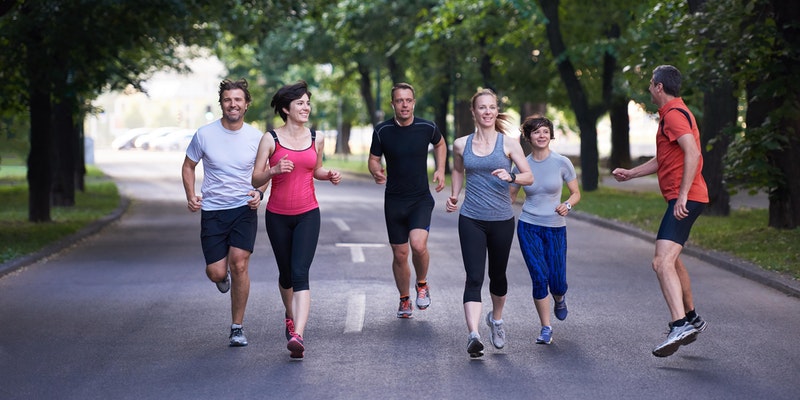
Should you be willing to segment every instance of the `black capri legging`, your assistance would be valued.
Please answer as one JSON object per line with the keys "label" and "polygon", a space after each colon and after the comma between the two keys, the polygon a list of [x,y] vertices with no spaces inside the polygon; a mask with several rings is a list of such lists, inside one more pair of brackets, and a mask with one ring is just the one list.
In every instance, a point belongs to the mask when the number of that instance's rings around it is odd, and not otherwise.
{"label": "black capri legging", "polygon": [[507,265],[515,228],[514,218],[503,221],[481,221],[459,215],[458,228],[463,261],[466,273],[466,277],[463,302],[481,302],[481,293],[486,265],[486,258],[488,253],[488,274],[490,282],[489,287],[490,293],[497,296],[506,296],[508,285],[506,275]]}
{"label": "black capri legging", "polygon": [[309,270],[314,257],[319,236],[321,219],[319,209],[317,208],[302,214],[296,215],[285,215],[273,213],[267,210],[265,215],[266,229],[279,270],[279,283],[282,288],[287,289],[292,288],[295,292],[309,289]]}

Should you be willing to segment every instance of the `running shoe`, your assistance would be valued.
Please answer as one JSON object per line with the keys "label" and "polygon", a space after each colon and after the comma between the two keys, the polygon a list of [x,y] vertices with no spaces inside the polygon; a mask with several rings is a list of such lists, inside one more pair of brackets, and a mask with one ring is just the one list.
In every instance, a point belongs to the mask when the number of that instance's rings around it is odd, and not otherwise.
{"label": "running shoe", "polygon": [[484,356],[484,346],[480,339],[480,335],[474,332],[469,335],[467,351],[471,358],[478,358]]}
{"label": "running shoe", "polygon": [[233,325],[231,328],[231,332],[229,337],[230,341],[230,347],[242,347],[248,345],[248,341],[243,333],[243,329],[241,325]]}
{"label": "running shoe", "polygon": [[429,288],[427,284],[421,286],[417,284],[416,287],[417,294],[416,303],[417,308],[421,310],[425,310],[430,306],[431,302],[429,291]]}
{"label": "running shoe", "polygon": [[293,319],[286,317],[285,320],[285,334],[286,340],[290,340],[295,332],[294,324],[293,323]]}
{"label": "running shoe", "polygon": [[412,314],[413,308],[410,299],[402,300],[401,299],[397,313],[397,318],[412,318]]}
{"label": "running shoe", "polygon": [[226,293],[230,290],[231,284],[230,277],[230,273],[228,272],[224,280],[219,282],[215,282],[218,289],[221,293]]}
{"label": "running shoe", "polygon": [[655,357],[666,357],[675,353],[681,345],[685,345],[694,341],[698,332],[694,325],[689,323],[685,323],[680,326],[669,325],[670,331],[668,335],[667,340],[655,348],[652,352]]}
{"label": "running shoe", "polygon": [[689,321],[689,324],[692,324],[698,332],[703,332],[707,327],[708,323],[704,320],[698,315],[696,315],[693,319]]}
{"label": "running shoe", "polygon": [[287,348],[290,352],[290,358],[295,359],[302,359],[304,356],[304,342],[302,337],[298,334],[293,332],[292,336],[287,344]]}
{"label": "running shoe", "polygon": [[502,320],[498,322],[492,319],[492,310],[486,316],[486,323],[490,328],[491,332],[490,341],[496,349],[502,349],[505,344],[505,333]]}
{"label": "running shoe", "polygon": [[566,303],[565,296],[564,296],[560,302],[554,300],[554,313],[557,319],[561,320],[565,320],[567,317],[568,311]]}
{"label": "running shoe", "polygon": [[540,332],[540,334],[536,340],[537,345],[538,344],[543,344],[548,345],[552,343],[552,327],[548,326],[543,326]]}

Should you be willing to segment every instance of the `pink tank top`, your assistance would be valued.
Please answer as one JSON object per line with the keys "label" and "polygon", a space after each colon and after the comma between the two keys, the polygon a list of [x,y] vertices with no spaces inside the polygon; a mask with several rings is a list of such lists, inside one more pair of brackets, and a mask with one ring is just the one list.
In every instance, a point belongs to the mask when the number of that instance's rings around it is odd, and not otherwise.
{"label": "pink tank top", "polygon": [[317,153],[315,143],[315,131],[311,129],[311,146],[303,150],[294,150],[285,148],[280,145],[276,134],[273,130],[269,131],[275,141],[275,150],[269,159],[269,165],[275,165],[284,155],[288,155],[287,159],[294,163],[294,169],[289,173],[280,174],[272,177],[269,199],[266,208],[273,213],[285,215],[298,215],[312,210],[319,207],[315,194],[313,175],[317,160]]}

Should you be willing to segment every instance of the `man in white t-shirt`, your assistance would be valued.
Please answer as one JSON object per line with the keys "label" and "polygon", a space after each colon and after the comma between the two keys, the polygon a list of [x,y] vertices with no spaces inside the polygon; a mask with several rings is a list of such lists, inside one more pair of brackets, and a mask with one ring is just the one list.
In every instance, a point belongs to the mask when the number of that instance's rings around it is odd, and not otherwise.
{"label": "man in white t-shirt", "polygon": [[[194,212],[201,210],[201,242],[206,264],[206,274],[222,294],[231,291],[232,326],[229,338],[231,346],[246,346],[248,342],[243,332],[243,320],[250,287],[248,268],[249,259],[254,247],[257,229],[257,209],[262,199],[265,187],[252,188],[251,179],[257,150],[262,133],[244,121],[244,116],[251,101],[247,81],[243,79],[233,81],[225,79],[221,82],[219,88],[219,100],[223,117],[198,129],[188,146],[182,169],[182,177],[189,211]],[[195,193],[196,167],[202,159],[204,175],[200,196]]]}

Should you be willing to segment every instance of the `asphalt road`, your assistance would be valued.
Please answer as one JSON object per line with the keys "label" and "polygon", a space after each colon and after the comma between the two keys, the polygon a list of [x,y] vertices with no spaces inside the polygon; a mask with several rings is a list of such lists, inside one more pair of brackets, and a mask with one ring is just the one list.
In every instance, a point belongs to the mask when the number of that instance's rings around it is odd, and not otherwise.
{"label": "asphalt road", "polygon": [[[574,218],[568,221],[569,318],[554,322],[554,343],[549,346],[533,344],[539,329],[530,295],[530,280],[515,241],[508,270],[510,286],[505,316],[508,344],[504,350],[489,348],[481,361],[470,360],[466,352],[467,333],[461,303],[464,276],[454,214],[444,213],[445,192],[438,194],[430,238],[432,307],[405,321],[395,318],[397,304],[382,214],[382,186],[348,175],[340,186],[317,182],[322,215],[322,231],[311,277],[312,313],[306,332],[306,360],[291,362],[285,344],[276,268],[262,222],[250,269],[252,288],[244,326],[250,345],[241,349],[227,347],[231,303],[205,277],[199,242],[199,215],[187,212],[180,182],[180,153],[98,152],[97,164],[118,181],[123,192],[133,199],[127,213],[111,225],[71,247],[0,278],[0,399],[216,399],[220,398],[385,399],[430,398],[436,399],[491,398],[514,399],[672,399],[681,397],[705,399],[797,399],[800,392],[800,300],[696,258],[686,257],[699,312],[711,324],[695,343],[664,359],[651,356],[650,349],[665,338],[668,313],[650,265],[652,242]],[[488,289],[484,288],[484,311],[490,308]]]}

